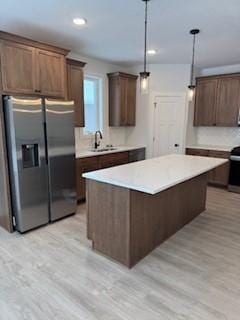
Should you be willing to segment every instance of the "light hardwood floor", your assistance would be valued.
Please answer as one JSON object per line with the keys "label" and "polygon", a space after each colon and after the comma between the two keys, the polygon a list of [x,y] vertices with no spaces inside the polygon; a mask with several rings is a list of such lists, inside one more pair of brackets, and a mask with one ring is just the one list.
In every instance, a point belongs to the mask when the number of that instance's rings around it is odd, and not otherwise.
{"label": "light hardwood floor", "polygon": [[0,320],[7,320],[117,320],[240,320],[240,196],[220,189],[209,188],[208,193],[207,211],[201,215],[158,248],[131,270],[125,268],[91,251],[91,244],[86,238],[85,206],[80,206],[77,215],[24,235],[16,234],[11,235],[0,229]]}

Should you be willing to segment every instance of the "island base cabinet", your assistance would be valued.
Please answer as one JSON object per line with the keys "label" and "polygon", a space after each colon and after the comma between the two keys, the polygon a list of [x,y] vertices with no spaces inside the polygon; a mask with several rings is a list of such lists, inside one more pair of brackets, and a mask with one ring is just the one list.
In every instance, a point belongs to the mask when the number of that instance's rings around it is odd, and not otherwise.
{"label": "island base cabinet", "polygon": [[92,244],[94,249],[119,262],[125,265],[130,266],[129,256],[130,228],[129,214],[130,206],[129,189],[117,187],[107,184],[91,181],[87,179],[87,233],[88,239],[92,240]]}
{"label": "island base cabinet", "polygon": [[130,268],[146,256],[153,250],[171,236],[205,210],[206,201],[207,179],[207,173],[177,185],[154,195],[149,194],[91,180],[87,180],[87,226],[88,238],[92,240],[94,250]]}

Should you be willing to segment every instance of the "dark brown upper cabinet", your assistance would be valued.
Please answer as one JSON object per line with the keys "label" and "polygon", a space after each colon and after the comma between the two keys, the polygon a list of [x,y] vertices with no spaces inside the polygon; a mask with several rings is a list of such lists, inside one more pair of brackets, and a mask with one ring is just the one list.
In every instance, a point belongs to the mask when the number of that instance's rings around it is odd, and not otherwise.
{"label": "dark brown upper cabinet", "polygon": [[85,125],[84,114],[84,74],[83,69],[86,63],[70,59],[67,59],[67,68],[68,90],[68,99],[70,99],[74,101],[75,105],[75,126],[78,127],[84,127]]}
{"label": "dark brown upper cabinet", "polygon": [[210,126],[229,127],[233,127],[238,126],[240,106],[240,74],[232,74],[228,75],[221,75],[197,78],[196,83],[195,113],[194,120],[194,126]]}
{"label": "dark brown upper cabinet", "polygon": [[4,92],[15,93],[30,94],[35,93],[35,50],[34,48],[9,41],[1,41],[1,47],[0,45],[1,55],[1,67],[2,83],[2,87]]}
{"label": "dark brown upper cabinet", "polygon": [[36,49],[36,55],[37,77],[37,89],[43,96],[64,98],[66,95],[66,63],[65,56],[57,53],[49,52],[50,51]]}
{"label": "dark brown upper cabinet", "polygon": [[217,81],[216,79],[197,79],[196,91],[195,106],[195,110],[194,125],[197,126],[212,126],[214,125],[216,121],[215,117],[216,111],[216,103]]}
{"label": "dark brown upper cabinet", "polygon": [[218,126],[233,126],[233,127],[238,125],[238,120],[240,109],[240,75],[234,77],[226,77],[219,79],[218,84],[218,91],[216,103],[217,109],[216,118],[216,122]]}
{"label": "dark brown upper cabinet", "polygon": [[138,76],[119,72],[115,72],[117,73],[112,73],[108,74],[109,82],[109,126],[135,126],[136,122],[136,91],[137,77]]}
{"label": "dark brown upper cabinet", "polygon": [[1,91],[5,94],[17,94],[38,95],[56,98],[66,98],[66,61],[65,57],[68,52],[67,50],[59,48],[24,38],[0,31],[0,48],[1,70]]}

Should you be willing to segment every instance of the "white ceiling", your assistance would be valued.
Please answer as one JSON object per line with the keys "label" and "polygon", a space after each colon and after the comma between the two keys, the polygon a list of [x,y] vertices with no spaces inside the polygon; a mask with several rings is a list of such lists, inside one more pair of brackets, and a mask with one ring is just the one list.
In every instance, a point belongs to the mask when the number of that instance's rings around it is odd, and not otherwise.
{"label": "white ceiling", "polygon": [[[0,10],[0,29],[29,37],[40,41],[44,41],[68,48],[84,56],[94,57],[122,65],[132,65],[141,63],[143,52],[144,3],[140,0],[43,0],[39,1],[27,0],[7,0]],[[192,39],[188,33],[191,28],[200,28],[201,32],[197,40],[197,51],[196,64],[200,67],[210,67],[240,63],[240,48],[239,41],[240,19],[240,0],[150,0],[149,5],[149,47],[159,50],[158,55],[149,58],[150,63],[177,63],[190,63]],[[87,26],[79,27],[72,24],[73,17],[85,17],[88,22]]]}

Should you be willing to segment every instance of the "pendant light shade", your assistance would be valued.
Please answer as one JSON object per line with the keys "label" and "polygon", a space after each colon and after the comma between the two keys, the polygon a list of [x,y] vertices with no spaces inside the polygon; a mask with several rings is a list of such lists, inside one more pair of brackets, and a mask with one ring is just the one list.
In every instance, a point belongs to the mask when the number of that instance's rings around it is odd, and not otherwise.
{"label": "pendant light shade", "polygon": [[195,93],[195,85],[189,85],[188,87],[189,91],[188,95],[189,99],[189,101],[193,101],[193,100]]}
{"label": "pendant light shade", "polygon": [[191,73],[190,85],[188,86],[189,92],[189,100],[192,101],[195,93],[194,75],[195,61],[195,51],[196,35],[200,33],[200,30],[198,29],[194,29],[190,30],[190,33],[193,37],[193,45],[192,56]]}
{"label": "pendant light shade", "polygon": [[144,44],[144,71],[142,72],[140,72],[140,84],[141,94],[148,94],[149,90],[149,80],[150,72],[148,72],[146,71],[147,59],[147,33],[148,15],[148,2],[151,0],[143,0],[141,1],[145,2],[145,25]]}
{"label": "pendant light shade", "polygon": [[148,94],[149,92],[149,79],[150,73],[148,72],[140,72],[140,83],[141,93],[144,94]]}

